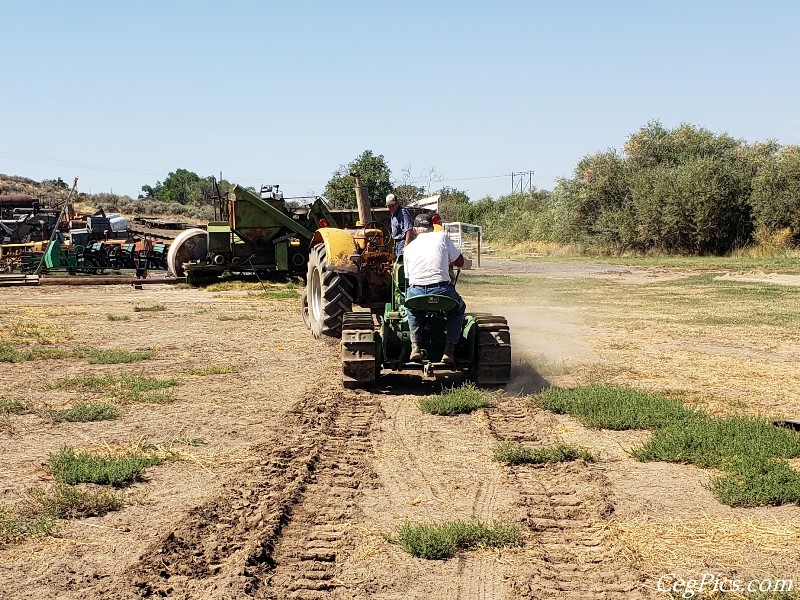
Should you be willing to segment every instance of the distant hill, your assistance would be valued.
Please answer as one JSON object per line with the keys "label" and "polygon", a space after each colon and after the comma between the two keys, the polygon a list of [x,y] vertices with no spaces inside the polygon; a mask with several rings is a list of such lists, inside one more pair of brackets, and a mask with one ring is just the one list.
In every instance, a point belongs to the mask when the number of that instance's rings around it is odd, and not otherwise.
{"label": "distant hill", "polygon": [[69,187],[65,188],[51,183],[45,183],[39,182],[23,177],[0,174],[0,195],[6,195],[21,194],[34,196],[48,202],[57,202],[66,199],[69,194]]}
{"label": "distant hill", "polygon": [[[77,197],[73,199],[77,213],[86,215],[91,214],[100,208],[107,212],[118,212],[128,217],[139,215],[150,215],[174,219],[184,219],[198,223],[203,223],[213,219],[213,209],[209,206],[198,207],[150,200],[137,200],[125,195],[121,196],[107,193],[89,194],[78,192]],[[61,182],[39,182],[23,177],[0,174],[0,195],[24,194],[36,197],[47,203],[57,203],[67,199],[71,185]]]}

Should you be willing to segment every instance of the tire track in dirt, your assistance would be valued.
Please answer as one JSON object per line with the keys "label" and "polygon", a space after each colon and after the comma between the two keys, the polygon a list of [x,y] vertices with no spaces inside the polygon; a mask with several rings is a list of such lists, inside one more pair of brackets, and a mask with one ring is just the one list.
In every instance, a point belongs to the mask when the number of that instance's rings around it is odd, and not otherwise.
{"label": "tire track in dirt", "polygon": [[348,528],[355,518],[361,514],[357,501],[363,486],[376,485],[368,458],[372,450],[371,433],[382,412],[376,398],[367,394],[349,393],[335,420],[301,504],[294,509],[292,521],[286,526],[273,554],[274,568],[259,576],[264,578],[264,584],[254,597],[280,600],[286,598],[299,598],[310,599],[328,597],[344,584],[337,576],[337,555],[348,552],[353,544],[349,539]]}
{"label": "tire track in dirt", "polygon": [[[457,598],[465,600],[492,600],[505,597],[505,587],[502,570],[496,567],[494,555],[479,554],[475,555],[458,556],[458,570],[460,582]],[[482,479],[478,485],[472,505],[472,517],[489,524],[499,520],[496,511],[496,501],[498,486],[502,484],[503,475],[499,472],[495,472],[489,480]]]}
{"label": "tire track in dirt", "polygon": [[[271,439],[257,445],[252,451],[263,458],[243,468],[228,481],[221,494],[192,510],[175,524],[174,528],[143,552],[139,561],[130,568],[127,580],[107,580],[94,586],[93,592],[104,598],[168,597],[173,598],[240,598],[246,595],[268,597],[263,587],[273,569],[279,568],[285,555],[275,550],[292,543],[283,539],[287,533],[304,532],[302,522],[315,507],[320,493],[331,510],[318,515],[320,527],[304,537],[325,540],[317,548],[334,548],[338,542],[335,535],[326,538],[323,521],[332,517],[336,507],[342,508],[338,518],[342,521],[354,503],[348,496],[360,479],[365,447],[360,438],[368,439],[371,424],[380,412],[375,402],[362,407],[355,394],[341,390],[338,381],[327,376],[338,364],[338,357],[331,353],[320,365],[320,375],[308,385],[302,397],[276,422],[268,424]],[[317,554],[317,562],[324,562],[337,552],[327,550]],[[352,451],[352,455],[335,458],[342,451]],[[302,523],[296,529],[291,526],[298,518]],[[319,484],[320,480],[331,482],[323,489]],[[356,443],[347,442],[355,434]]]}
{"label": "tire track in dirt", "polygon": [[[609,499],[609,483],[601,468],[579,461],[541,467],[529,466],[509,467],[509,474],[515,479],[521,495],[521,505],[525,513],[524,522],[533,535],[533,548],[539,555],[528,568],[513,577],[512,587],[515,598],[643,598],[649,597],[642,585],[644,578],[630,566],[618,564],[610,552],[604,531],[599,525],[615,510]],[[513,440],[531,446],[558,443],[553,427],[558,423],[549,414],[527,407],[521,398],[509,398],[500,403],[496,409],[488,411],[490,431],[502,441]]]}
{"label": "tire track in dirt", "polygon": [[[494,438],[490,435],[482,411],[453,418],[424,414],[416,403],[417,396],[386,394],[381,400],[386,415],[375,443],[381,455],[376,465],[382,485],[380,498],[367,498],[372,511],[391,517],[381,519],[387,529],[395,528],[398,518],[412,523],[478,519],[490,523],[508,520],[508,510],[514,511],[515,497],[509,497],[508,477],[498,465],[488,460],[488,450]],[[393,550],[386,557],[396,569],[383,570],[377,567],[366,569],[379,578],[381,598],[413,598],[484,599],[507,598],[509,593],[505,565],[500,563],[494,553],[483,551],[458,554],[451,560],[442,562],[392,556]]]}

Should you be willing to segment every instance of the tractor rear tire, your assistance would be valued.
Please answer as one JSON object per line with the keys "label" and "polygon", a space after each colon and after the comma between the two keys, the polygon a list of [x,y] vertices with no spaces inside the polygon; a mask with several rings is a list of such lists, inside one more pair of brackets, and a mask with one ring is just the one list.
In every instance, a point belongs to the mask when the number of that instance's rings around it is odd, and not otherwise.
{"label": "tractor rear tire", "polygon": [[306,287],[310,328],[314,337],[319,338],[323,336],[339,337],[341,333],[343,316],[352,310],[354,289],[352,280],[343,274],[330,270],[326,255],[324,244],[319,244],[310,249],[308,268],[307,283]]}

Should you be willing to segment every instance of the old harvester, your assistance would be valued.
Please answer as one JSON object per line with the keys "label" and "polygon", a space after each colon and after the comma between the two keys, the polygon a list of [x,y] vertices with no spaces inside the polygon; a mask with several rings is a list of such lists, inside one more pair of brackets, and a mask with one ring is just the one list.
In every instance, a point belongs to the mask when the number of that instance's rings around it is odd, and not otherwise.
{"label": "old harvester", "polygon": [[237,185],[224,201],[220,195],[220,220],[209,222],[206,229],[194,228],[185,230],[171,243],[167,257],[167,268],[176,276],[186,276],[189,283],[211,281],[226,273],[235,275],[244,273],[302,275],[306,272],[310,241],[316,228],[333,220],[324,202],[318,197],[306,211],[294,212],[287,210],[283,195],[278,186],[262,186],[260,196],[252,191]]}
{"label": "old harvester", "polygon": [[[359,177],[355,176],[360,225],[353,229],[319,228],[311,239],[306,285],[302,299],[303,320],[317,339],[323,335],[341,337],[343,386],[350,388],[369,387],[375,384],[383,369],[398,371],[417,371],[429,376],[445,372],[460,372],[479,385],[498,386],[509,382],[511,367],[511,345],[508,324],[504,317],[481,313],[466,313],[453,365],[441,362],[445,344],[447,312],[454,307],[454,300],[446,296],[426,295],[405,299],[408,284],[401,256],[394,257],[391,237],[386,226],[370,219],[368,197]],[[407,316],[409,309],[425,312],[420,341],[423,357],[420,361],[410,361],[411,343]],[[353,311],[354,305],[365,309]]]}

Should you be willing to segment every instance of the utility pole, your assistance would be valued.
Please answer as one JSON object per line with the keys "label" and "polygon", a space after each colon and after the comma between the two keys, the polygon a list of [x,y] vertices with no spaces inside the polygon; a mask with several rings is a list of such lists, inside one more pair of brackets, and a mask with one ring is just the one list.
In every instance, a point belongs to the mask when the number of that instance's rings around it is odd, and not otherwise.
{"label": "utility pole", "polygon": [[534,172],[532,169],[531,171],[521,172],[512,172],[511,176],[512,178],[512,193],[529,193],[533,190],[532,179]]}

